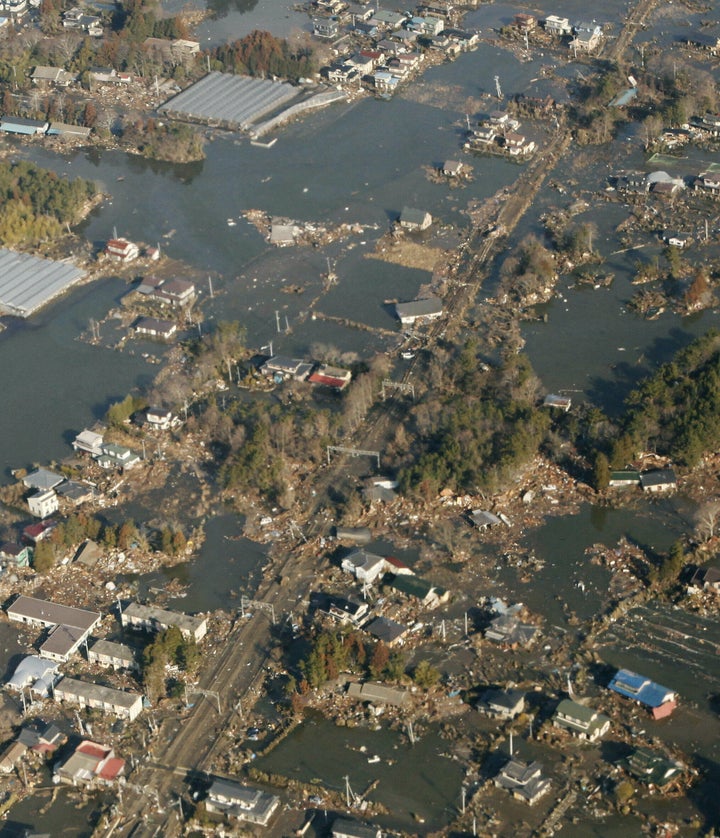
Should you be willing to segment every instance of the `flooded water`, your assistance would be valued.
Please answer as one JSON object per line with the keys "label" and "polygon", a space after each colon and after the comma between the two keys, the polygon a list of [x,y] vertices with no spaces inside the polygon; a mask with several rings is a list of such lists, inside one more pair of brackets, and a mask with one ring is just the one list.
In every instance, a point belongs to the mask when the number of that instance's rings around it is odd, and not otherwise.
{"label": "flooded water", "polygon": [[582,620],[590,619],[607,600],[610,574],[607,568],[590,563],[586,550],[597,543],[613,549],[623,537],[656,558],[665,554],[673,542],[687,530],[688,515],[683,507],[671,502],[662,502],[655,504],[644,504],[638,509],[613,508],[584,505],[576,515],[548,517],[543,526],[528,533],[523,545],[545,564],[528,575],[511,567],[501,568],[498,578],[515,599],[522,601],[532,611],[540,614],[551,624],[564,625],[566,620],[564,604]]}
{"label": "flooded water", "polygon": [[[622,169],[647,171],[666,169],[675,177],[694,175],[706,168],[709,162],[707,152],[689,152],[686,158],[651,164],[642,148],[642,140],[630,132],[624,133],[594,160],[581,154],[579,165],[559,168],[548,181],[540,199],[515,233],[518,241],[530,232],[542,236],[541,216],[549,210],[566,209],[579,199],[587,201],[589,208],[573,215],[573,223],[592,223],[595,227],[594,246],[603,258],[601,271],[615,276],[611,286],[598,288],[576,286],[573,276],[563,276],[552,301],[536,308],[538,319],[524,325],[525,350],[544,385],[552,392],[565,391],[577,401],[589,400],[612,414],[617,412],[631,389],[645,376],[698,336],[720,325],[717,307],[683,318],[667,310],[657,320],[648,320],[628,309],[628,303],[639,287],[630,284],[639,263],[648,263],[660,257],[664,247],[658,236],[640,232],[632,234],[630,249],[622,239],[621,223],[628,219],[631,209],[625,202],[607,203],[597,197],[608,187],[608,177]],[[550,187],[550,183],[573,184],[565,196]],[[716,250],[710,247],[708,259]],[[700,238],[700,230],[692,232]]]}
{"label": "flooded water", "polygon": [[[393,816],[372,818],[383,825],[413,831],[417,829],[418,820],[422,819],[424,832],[440,828],[457,815],[464,772],[460,763],[449,758],[450,747],[439,735],[435,728],[431,728],[419,738],[415,745],[410,745],[406,736],[393,731],[340,727],[314,714],[294,731],[273,750],[254,764],[262,771],[281,774],[306,782],[318,780],[329,789],[344,792],[346,774],[354,793],[361,794],[375,779],[379,783],[369,798],[386,806]],[[380,761],[367,762],[377,755]]]}
{"label": "flooded water", "polygon": [[267,548],[242,536],[243,518],[236,515],[219,515],[209,517],[205,523],[205,539],[198,554],[188,562],[162,568],[155,572],[131,579],[137,583],[140,599],[153,598],[153,590],[162,588],[174,579],[186,588],[182,595],[167,600],[167,608],[190,613],[213,611],[217,609],[232,611],[240,611],[240,599],[242,595],[252,597],[262,577],[262,570],[267,560]]}
{"label": "flooded water", "polygon": [[50,805],[51,793],[51,781],[49,772],[45,773],[44,791],[39,791],[16,804],[0,826],[0,838],[24,838],[32,834],[45,834],[67,838],[91,838],[102,804],[102,795],[91,797],[87,803],[78,803],[77,790],[67,787],[61,788],[55,801]]}

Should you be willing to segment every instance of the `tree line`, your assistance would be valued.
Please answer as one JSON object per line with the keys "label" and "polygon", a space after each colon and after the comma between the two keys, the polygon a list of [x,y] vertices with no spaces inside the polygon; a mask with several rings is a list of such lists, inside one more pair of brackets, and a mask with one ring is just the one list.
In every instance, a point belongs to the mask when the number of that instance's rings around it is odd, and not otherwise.
{"label": "tree line", "polygon": [[62,234],[64,226],[78,222],[86,205],[96,193],[95,185],[90,181],[78,178],[72,180],[60,177],[55,173],[26,161],[19,161],[10,163],[0,163],[0,241],[5,245],[30,244],[55,238]]}

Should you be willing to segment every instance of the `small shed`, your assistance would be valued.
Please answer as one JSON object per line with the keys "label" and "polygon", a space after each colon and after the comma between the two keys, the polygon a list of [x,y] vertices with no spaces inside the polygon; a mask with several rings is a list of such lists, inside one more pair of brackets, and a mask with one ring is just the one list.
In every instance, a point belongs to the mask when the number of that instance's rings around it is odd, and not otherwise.
{"label": "small shed", "polygon": [[426,230],[432,223],[432,217],[429,212],[412,208],[404,207],[399,217],[399,224],[401,228],[411,231]]}
{"label": "small shed", "polygon": [[446,160],[442,166],[442,174],[448,177],[458,177],[464,169],[462,162],[455,160]]}
{"label": "small shed", "polygon": [[677,488],[677,479],[673,468],[666,468],[664,469],[657,469],[642,473],[640,476],[640,481],[643,491],[655,492],[672,491]]}

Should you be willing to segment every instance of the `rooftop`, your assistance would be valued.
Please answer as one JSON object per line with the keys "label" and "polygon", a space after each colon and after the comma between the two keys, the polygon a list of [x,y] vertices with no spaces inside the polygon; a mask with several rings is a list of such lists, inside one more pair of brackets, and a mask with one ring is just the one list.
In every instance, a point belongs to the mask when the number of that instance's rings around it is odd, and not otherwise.
{"label": "rooftop", "polygon": [[115,707],[132,708],[141,696],[137,693],[128,692],[92,683],[66,677],[55,686],[55,694],[59,699],[67,695],[73,697],[80,697],[88,701],[103,702],[101,703]]}
{"label": "rooftop", "polygon": [[223,123],[236,128],[243,128],[297,96],[301,91],[286,82],[278,82],[225,73],[212,72],[158,108],[160,112],[183,115],[191,119]]}
{"label": "rooftop", "polygon": [[21,595],[6,609],[9,619],[39,622],[45,625],[63,625],[88,631],[102,618],[100,613],[59,604],[48,601]]}
{"label": "rooftop", "polygon": [[84,272],[69,262],[54,261],[26,254],[21,254],[5,249],[0,249],[0,310],[12,315],[27,317],[83,278]]}
{"label": "rooftop", "polygon": [[654,682],[647,677],[625,669],[619,669],[608,686],[614,692],[637,701],[653,709],[676,698],[676,693],[668,688]]}

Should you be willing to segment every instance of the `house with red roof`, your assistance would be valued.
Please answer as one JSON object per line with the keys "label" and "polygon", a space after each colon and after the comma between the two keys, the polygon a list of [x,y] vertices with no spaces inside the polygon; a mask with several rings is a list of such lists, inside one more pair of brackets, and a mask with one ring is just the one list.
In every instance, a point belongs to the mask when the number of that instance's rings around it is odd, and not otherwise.
{"label": "house with red roof", "polygon": [[74,751],[64,762],[56,765],[54,772],[55,781],[77,786],[110,785],[120,780],[124,773],[125,761],[116,756],[112,748],[85,739],[76,747]]}

